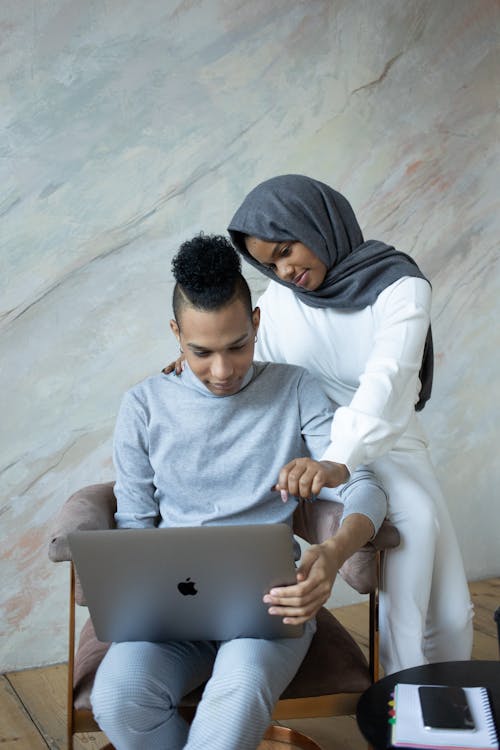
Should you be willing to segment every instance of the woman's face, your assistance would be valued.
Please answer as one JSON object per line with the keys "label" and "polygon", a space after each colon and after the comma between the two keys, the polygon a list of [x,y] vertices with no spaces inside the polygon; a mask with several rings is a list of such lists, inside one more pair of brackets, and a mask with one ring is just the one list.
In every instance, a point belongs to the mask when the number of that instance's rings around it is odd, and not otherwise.
{"label": "woman's face", "polygon": [[314,291],[321,285],[325,278],[327,271],[327,267],[310,249],[300,242],[292,240],[279,242],[266,241],[249,235],[245,240],[246,248],[250,255],[262,265],[271,270],[282,280],[293,284],[307,291]]}

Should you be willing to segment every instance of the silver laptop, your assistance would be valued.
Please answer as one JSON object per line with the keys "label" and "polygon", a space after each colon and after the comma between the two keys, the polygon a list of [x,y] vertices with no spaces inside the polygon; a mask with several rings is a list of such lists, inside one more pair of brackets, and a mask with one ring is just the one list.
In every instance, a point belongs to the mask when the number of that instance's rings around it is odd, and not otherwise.
{"label": "silver laptop", "polygon": [[220,526],[82,531],[71,533],[68,538],[72,555],[85,596],[98,639],[104,641],[227,640],[240,637],[276,638],[300,636],[304,626],[285,625],[280,616],[270,615],[261,597],[274,586],[288,585],[296,581],[292,532],[286,524],[264,525]]}

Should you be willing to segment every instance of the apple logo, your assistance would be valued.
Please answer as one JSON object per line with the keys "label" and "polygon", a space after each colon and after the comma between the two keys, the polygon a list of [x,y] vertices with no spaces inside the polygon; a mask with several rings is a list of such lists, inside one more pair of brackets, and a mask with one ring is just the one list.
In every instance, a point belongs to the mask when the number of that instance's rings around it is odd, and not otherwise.
{"label": "apple logo", "polygon": [[195,582],[189,577],[184,581],[178,583],[177,587],[180,593],[185,596],[193,596],[198,593],[195,587]]}

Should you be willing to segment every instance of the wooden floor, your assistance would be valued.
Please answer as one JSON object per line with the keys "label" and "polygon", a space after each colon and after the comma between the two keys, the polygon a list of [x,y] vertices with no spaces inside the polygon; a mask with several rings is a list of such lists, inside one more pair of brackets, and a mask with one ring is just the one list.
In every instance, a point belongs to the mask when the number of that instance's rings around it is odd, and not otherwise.
{"label": "wooden floor", "polygon": [[[0,744],[3,750],[61,750],[65,748],[65,719],[66,665],[56,665],[51,667],[27,670],[0,675]],[[475,607],[473,659],[498,659],[498,645],[493,613],[500,604],[500,578],[469,584]],[[366,743],[358,732],[355,717],[339,717],[326,719],[304,720],[286,723],[309,735],[325,748],[343,750],[366,750]],[[335,609],[335,616],[349,629],[363,649],[367,652],[367,606],[362,604]],[[81,735],[74,743],[77,750],[97,750],[107,743],[103,734]],[[263,742],[258,750],[291,750],[292,746],[279,743]]]}

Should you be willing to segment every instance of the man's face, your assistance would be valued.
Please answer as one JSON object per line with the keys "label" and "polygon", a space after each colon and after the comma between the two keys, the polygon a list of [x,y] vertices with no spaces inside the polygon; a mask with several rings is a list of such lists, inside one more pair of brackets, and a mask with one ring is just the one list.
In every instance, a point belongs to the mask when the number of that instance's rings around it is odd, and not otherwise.
{"label": "man's face", "polygon": [[252,363],[254,352],[254,342],[259,322],[260,312],[257,307],[250,318],[246,307],[239,298],[218,310],[205,311],[186,306],[180,312],[179,328],[174,320],[170,321],[171,328],[178,340],[184,353],[186,361],[193,372],[214,395],[219,396],[233,395],[240,389],[242,382]]}

